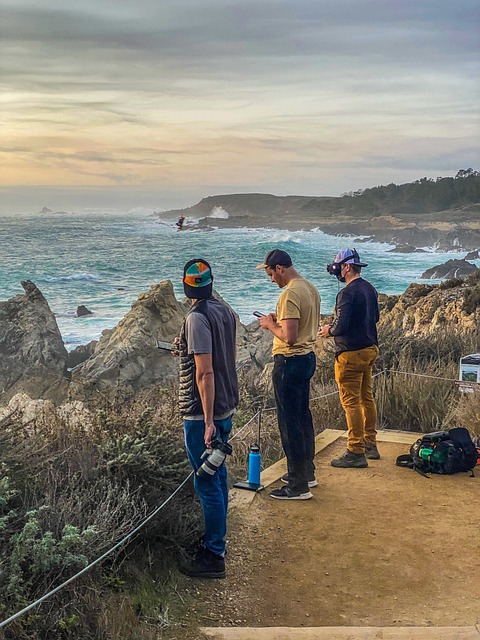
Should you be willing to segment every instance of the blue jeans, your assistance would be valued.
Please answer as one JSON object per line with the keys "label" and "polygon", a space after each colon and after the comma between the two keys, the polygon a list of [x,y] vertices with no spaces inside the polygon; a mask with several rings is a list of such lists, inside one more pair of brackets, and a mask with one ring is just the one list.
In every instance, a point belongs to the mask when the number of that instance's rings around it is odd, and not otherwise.
{"label": "blue jeans", "polygon": [[277,408],[277,416],[282,444],[287,460],[289,480],[288,487],[294,492],[304,493],[308,491],[308,481],[314,478],[315,469],[314,465],[315,445],[312,416],[309,408],[310,382],[315,370],[316,362],[315,354],[311,352],[305,355],[286,357],[282,355],[274,355],[274,365],[272,377]]}
{"label": "blue jeans", "polygon": [[[205,528],[204,546],[215,554],[225,556],[225,540],[227,524],[228,492],[226,466],[224,462],[213,476],[194,476],[194,487],[200,501],[203,512]],[[201,465],[205,459],[200,458],[206,449],[204,438],[204,430],[205,424],[203,420],[184,420],[184,429],[186,450],[189,461],[195,472]],[[232,425],[232,416],[222,420],[214,420],[216,431],[216,437],[224,442],[228,441]]]}

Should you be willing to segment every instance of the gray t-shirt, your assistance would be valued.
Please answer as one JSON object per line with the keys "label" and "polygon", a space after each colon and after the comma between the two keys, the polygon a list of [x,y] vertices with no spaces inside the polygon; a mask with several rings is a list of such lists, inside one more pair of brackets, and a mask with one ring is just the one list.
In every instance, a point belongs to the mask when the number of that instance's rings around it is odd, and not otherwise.
{"label": "gray t-shirt", "polygon": [[203,314],[197,313],[193,313],[187,316],[185,326],[185,335],[187,343],[187,349],[189,354],[207,354],[212,353],[212,334],[208,320]]}

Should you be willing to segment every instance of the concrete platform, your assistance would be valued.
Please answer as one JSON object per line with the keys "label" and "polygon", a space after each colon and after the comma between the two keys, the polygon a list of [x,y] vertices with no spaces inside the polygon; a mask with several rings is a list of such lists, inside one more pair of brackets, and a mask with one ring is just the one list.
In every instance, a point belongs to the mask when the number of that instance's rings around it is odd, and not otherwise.
{"label": "concrete platform", "polygon": [[201,630],[209,640],[480,640],[480,629],[476,627],[341,627],[294,628],[280,627],[256,628],[233,628],[205,628]]}

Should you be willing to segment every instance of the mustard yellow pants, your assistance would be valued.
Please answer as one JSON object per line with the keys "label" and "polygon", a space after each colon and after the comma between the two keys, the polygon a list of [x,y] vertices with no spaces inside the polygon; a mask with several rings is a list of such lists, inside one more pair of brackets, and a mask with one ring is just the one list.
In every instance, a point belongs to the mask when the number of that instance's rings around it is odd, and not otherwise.
{"label": "mustard yellow pants", "polygon": [[340,353],[335,360],[335,377],[339,390],[341,403],[346,415],[348,434],[347,449],[353,453],[360,454],[365,452],[365,443],[376,445],[376,435],[377,411],[373,393],[373,387],[372,370],[379,353],[378,347],[374,345],[363,349]]}

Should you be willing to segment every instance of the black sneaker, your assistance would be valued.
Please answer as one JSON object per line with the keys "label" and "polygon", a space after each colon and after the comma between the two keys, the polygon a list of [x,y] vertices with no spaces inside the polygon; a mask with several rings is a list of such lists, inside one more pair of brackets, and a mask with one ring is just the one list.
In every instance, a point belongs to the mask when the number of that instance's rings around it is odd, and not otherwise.
{"label": "black sneaker", "polygon": [[[308,487],[311,488],[316,487],[318,486],[318,482],[314,477],[313,479],[308,481]],[[281,481],[286,484],[288,484],[289,480],[289,477],[288,472],[281,477]]]}
{"label": "black sneaker", "polygon": [[339,468],[363,468],[368,467],[368,463],[365,454],[356,454],[347,450],[343,455],[338,458],[331,461],[331,466]]}
{"label": "black sneaker", "polygon": [[226,577],[225,562],[223,557],[215,554],[203,546],[200,546],[194,558],[188,562],[181,564],[179,568],[180,572],[190,577],[214,579],[221,579]]}
{"label": "black sneaker", "polygon": [[366,442],[365,447],[365,458],[373,460],[377,460],[381,458],[380,454],[376,445],[368,444]]}
{"label": "black sneaker", "polygon": [[288,486],[285,486],[278,489],[273,490],[269,495],[274,499],[285,500],[307,500],[313,497],[313,494],[309,491],[302,493],[295,493],[290,490]]}

